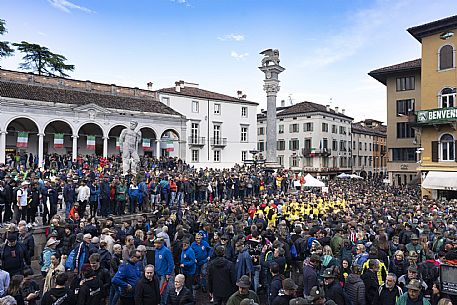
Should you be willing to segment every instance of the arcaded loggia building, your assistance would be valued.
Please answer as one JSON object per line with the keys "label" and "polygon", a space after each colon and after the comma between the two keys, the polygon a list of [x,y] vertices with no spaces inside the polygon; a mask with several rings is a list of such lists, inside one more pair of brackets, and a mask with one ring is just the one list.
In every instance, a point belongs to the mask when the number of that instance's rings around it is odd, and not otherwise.
{"label": "arcaded loggia building", "polygon": [[141,130],[142,138],[139,148],[139,155],[162,156],[175,156],[186,159],[186,117],[160,102],[157,93],[153,91],[65,78],[40,76],[35,74],[4,70],[0,70],[0,163],[4,163],[8,155],[12,156],[24,152],[38,157],[40,165],[43,161],[43,156],[50,153],[71,154],[73,159],[80,155],[92,155],[107,156],[120,153],[118,140],[122,129],[130,127],[130,121],[134,120],[138,122],[137,130]]}

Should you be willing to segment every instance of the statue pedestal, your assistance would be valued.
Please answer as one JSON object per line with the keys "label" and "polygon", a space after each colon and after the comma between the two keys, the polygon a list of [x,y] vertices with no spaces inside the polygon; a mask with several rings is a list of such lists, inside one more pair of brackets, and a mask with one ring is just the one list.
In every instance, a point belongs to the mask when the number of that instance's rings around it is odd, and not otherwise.
{"label": "statue pedestal", "polygon": [[277,162],[267,162],[269,161],[265,162],[264,167],[265,168],[275,170],[281,169],[284,167],[282,166]]}

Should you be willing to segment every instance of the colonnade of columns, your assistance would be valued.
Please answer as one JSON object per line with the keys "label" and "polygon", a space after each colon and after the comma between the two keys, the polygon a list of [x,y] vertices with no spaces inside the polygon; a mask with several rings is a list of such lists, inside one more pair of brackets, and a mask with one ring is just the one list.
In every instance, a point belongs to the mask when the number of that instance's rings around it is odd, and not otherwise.
{"label": "colonnade of columns", "polygon": [[[38,165],[40,168],[43,164],[44,158],[44,141],[45,133],[38,133]],[[6,137],[8,132],[4,131],[0,131],[0,163],[5,163],[6,159]],[[72,135],[72,159],[75,160],[78,154],[78,141],[79,135]],[[103,137],[103,152],[102,156],[107,158],[108,154],[108,143],[109,137]],[[155,139],[156,146],[155,151],[155,157],[159,158],[161,154],[160,140]]]}

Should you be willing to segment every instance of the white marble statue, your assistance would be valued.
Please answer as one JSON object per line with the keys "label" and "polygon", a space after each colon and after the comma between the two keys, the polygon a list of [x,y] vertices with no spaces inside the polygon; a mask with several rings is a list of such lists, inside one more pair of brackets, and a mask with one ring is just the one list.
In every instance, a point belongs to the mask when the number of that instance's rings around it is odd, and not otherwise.
{"label": "white marble statue", "polygon": [[120,151],[122,158],[122,172],[124,176],[128,174],[136,175],[139,161],[138,148],[142,137],[140,131],[135,131],[136,127],[138,126],[138,122],[134,121],[130,121],[130,128],[123,129],[121,133],[119,139],[120,147]]}

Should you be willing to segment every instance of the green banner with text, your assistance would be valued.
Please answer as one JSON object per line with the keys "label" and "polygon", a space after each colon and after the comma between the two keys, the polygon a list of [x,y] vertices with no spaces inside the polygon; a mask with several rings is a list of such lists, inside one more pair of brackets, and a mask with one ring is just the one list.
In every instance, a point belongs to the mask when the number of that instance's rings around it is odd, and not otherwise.
{"label": "green banner with text", "polygon": [[457,108],[453,107],[448,108],[432,109],[427,110],[423,110],[417,111],[417,123],[420,124],[441,123],[445,123],[451,121],[456,121],[457,119]]}

